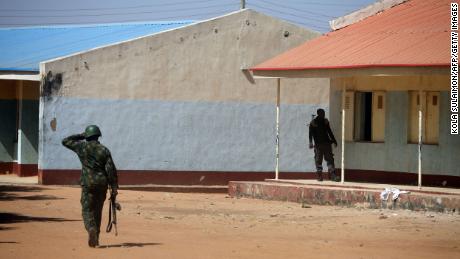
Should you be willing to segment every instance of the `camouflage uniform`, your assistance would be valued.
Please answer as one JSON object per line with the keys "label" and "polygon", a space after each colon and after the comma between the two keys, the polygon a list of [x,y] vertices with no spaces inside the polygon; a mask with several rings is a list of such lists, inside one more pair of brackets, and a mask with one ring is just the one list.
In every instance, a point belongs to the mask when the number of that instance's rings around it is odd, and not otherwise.
{"label": "camouflage uniform", "polygon": [[320,182],[322,179],[322,175],[323,166],[322,168],[323,156],[327,163],[329,176],[333,180],[338,180],[335,172],[335,168],[333,155],[331,145],[333,142],[337,146],[337,142],[334,136],[330,127],[329,121],[325,118],[317,117],[310,122],[309,131],[309,140],[311,145],[313,137],[315,145],[314,144],[315,162],[316,169]]}
{"label": "camouflage uniform", "polygon": [[111,156],[110,151],[96,140],[84,141],[86,135],[82,134],[76,134],[63,139],[62,144],[76,153],[81,161],[82,167],[80,182],[82,189],[81,197],[82,213],[85,227],[90,235],[92,230],[97,232],[97,237],[99,236],[100,230],[102,211],[108,186],[110,186],[113,192],[118,189],[118,181],[117,172]]}

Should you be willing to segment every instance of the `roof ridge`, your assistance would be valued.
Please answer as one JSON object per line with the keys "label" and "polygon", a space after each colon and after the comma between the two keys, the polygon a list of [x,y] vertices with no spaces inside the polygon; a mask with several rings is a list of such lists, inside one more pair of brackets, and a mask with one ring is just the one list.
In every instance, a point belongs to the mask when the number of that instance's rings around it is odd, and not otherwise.
{"label": "roof ridge", "polygon": [[337,30],[355,23],[363,20],[367,18],[389,9],[395,6],[411,0],[379,0],[365,7],[346,15],[333,20],[328,22],[332,30]]}

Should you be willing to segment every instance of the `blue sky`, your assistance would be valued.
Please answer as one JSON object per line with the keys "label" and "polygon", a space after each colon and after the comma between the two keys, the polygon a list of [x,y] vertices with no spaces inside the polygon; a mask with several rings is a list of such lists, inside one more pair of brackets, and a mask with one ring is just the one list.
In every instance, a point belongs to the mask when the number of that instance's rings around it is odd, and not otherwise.
{"label": "blue sky", "polygon": [[[120,22],[190,20],[201,20],[217,16],[240,9],[240,0],[105,0],[0,0],[0,27],[27,26],[61,24],[101,23]],[[320,32],[325,32],[329,30],[328,21],[347,14],[375,2],[375,0],[286,0],[282,1],[274,0],[246,0],[246,7]]]}

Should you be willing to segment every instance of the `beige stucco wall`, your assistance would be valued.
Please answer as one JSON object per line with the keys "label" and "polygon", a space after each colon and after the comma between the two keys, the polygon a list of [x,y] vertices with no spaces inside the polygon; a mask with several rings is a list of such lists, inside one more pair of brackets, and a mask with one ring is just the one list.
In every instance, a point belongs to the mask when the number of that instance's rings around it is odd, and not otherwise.
{"label": "beige stucco wall", "polygon": [[[276,95],[276,80],[258,80],[254,83],[249,73],[241,68],[248,68],[319,35],[319,34],[250,10],[245,10],[222,17],[149,36],[45,63],[41,72],[63,73],[63,84],[59,95],[69,97],[107,99],[132,99],[190,101],[226,101],[273,102]],[[283,82],[282,103],[327,103],[328,86],[319,91],[311,91],[320,85],[327,86],[329,79],[316,79],[306,80],[290,79]],[[290,33],[288,37],[284,37],[286,32]]]}

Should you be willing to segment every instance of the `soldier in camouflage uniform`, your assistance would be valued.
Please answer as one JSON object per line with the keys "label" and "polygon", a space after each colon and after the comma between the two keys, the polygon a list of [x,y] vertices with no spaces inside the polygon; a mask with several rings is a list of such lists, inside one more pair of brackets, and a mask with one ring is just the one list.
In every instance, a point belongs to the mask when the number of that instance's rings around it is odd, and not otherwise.
{"label": "soldier in camouflage uniform", "polygon": [[[328,168],[329,178],[334,181],[340,181],[340,178],[336,175],[334,161],[331,144],[334,144],[337,148],[337,142],[334,136],[330,127],[329,121],[325,117],[325,111],[322,109],[318,109],[316,118],[311,121],[309,127],[309,145],[310,149],[314,147],[316,169],[317,173],[318,181],[323,181],[322,173],[322,169],[323,156],[326,161]],[[315,141],[313,146],[312,139]]]}
{"label": "soldier in camouflage uniform", "polygon": [[116,198],[118,186],[118,181],[117,172],[111,156],[110,152],[106,147],[99,143],[98,139],[101,135],[100,129],[94,125],[88,126],[83,134],[72,135],[63,139],[62,144],[76,153],[81,161],[82,167],[80,182],[82,189],[81,197],[82,213],[85,227],[89,235],[88,246],[95,247],[99,245],[99,237],[103,204],[105,200],[108,186],[110,186],[112,196]]}

